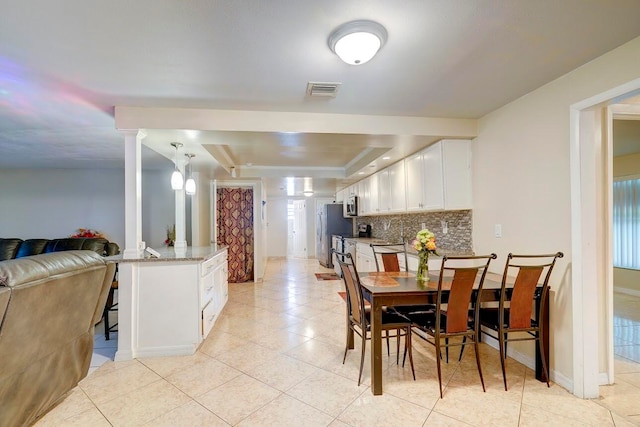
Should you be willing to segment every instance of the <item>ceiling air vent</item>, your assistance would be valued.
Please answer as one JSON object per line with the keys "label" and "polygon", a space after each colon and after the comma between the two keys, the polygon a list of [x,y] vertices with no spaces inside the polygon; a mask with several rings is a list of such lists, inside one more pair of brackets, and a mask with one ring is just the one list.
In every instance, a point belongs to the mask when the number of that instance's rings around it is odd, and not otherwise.
{"label": "ceiling air vent", "polygon": [[337,92],[339,87],[342,83],[332,82],[308,82],[306,92],[307,96],[314,97],[336,97]]}

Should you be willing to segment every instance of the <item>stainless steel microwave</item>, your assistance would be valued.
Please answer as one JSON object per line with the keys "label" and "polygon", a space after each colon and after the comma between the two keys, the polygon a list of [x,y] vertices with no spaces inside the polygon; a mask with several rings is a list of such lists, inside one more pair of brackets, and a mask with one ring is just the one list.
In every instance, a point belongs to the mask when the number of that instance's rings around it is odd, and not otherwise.
{"label": "stainless steel microwave", "polygon": [[357,216],[358,208],[358,197],[356,196],[349,196],[346,202],[346,211],[347,215],[352,216]]}

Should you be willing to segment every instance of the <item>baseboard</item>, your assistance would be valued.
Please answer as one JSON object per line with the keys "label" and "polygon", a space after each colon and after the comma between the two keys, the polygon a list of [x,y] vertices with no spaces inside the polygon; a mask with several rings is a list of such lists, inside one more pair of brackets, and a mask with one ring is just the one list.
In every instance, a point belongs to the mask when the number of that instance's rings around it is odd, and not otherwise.
{"label": "baseboard", "polygon": [[609,377],[609,376],[606,372],[602,372],[598,374],[598,377],[599,385],[609,385],[613,383],[613,382]]}
{"label": "baseboard", "polygon": [[[535,357],[529,355],[512,349],[514,348],[509,347],[507,356],[510,357],[529,368],[535,371]],[[573,388],[573,381],[567,377],[554,370],[550,370],[550,380],[569,391],[572,392]],[[484,333],[483,332],[482,337],[483,342],[499,351],[498,341],[492,337]]]}
{"label": "baseboard", "polygon": [[197,346],[193,345],[181,345],[179,346],[157,347],[153,347],[142,349],[136,350],[134,353],[136,358],[153,357],[176,356],[193,355],[197,349]]}
{"label": "baseboard", "polygon": [[625,294],[633,296],[640,297],[640,290],[626,288],[614,287],[613,291],[619,293]]}

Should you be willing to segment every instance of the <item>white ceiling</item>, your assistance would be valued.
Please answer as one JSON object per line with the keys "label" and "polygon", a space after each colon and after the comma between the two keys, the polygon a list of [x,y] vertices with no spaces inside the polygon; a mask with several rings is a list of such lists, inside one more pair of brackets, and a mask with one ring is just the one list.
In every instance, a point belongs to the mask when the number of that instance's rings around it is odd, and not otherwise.
{"label": "white ceiling", "polygon": [[[0,168],[54,167],[59,168],[124,167],[123,137],[114,127],[113,106],[189,108],[447,118],[478,118],[614,48],[640,35],[640,2],[636,0],[575,0],[405,0],[397,2],[386,0],[334,0],[312,1],[290,0],[198,1],[152,0],[89,2],[82,0],[41,1],[25,0],[3,3],[0,26]],[[436,140],[437,134],[414,139],[410,144],[399,144],[400,135],[291,134],[274,132],[232,132],[222,131],[201,132],[194,167],[226,174],[218,165],[232,161],[258,176],[269,169],[269,185],[279,189],[286,175],[304,176],[304,168],[326,169],[325,177],[314,179],[315,185],[330,188],[354,177],[344,174],[348,165],[368,155],[387,153],[393,161]],[[375,59],[359,67],[342,63],[326,46],[329,33],[342,23],[357,19],[371,19],[385,26],[390,37]],[[169,142],[183,137],[182,131],[154,128],[145,140],[143,167],[171,167]],[[342,82],[336,99],[312,99],[304,96],[308,81]]]}

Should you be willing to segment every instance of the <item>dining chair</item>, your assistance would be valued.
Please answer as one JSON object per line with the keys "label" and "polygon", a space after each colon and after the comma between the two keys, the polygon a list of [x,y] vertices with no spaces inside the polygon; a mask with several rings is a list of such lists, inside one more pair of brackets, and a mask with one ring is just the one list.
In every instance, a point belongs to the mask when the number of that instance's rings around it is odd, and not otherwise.
{"label": "dining chair", "polygon": [[[496,254],[476,256],[443,256],[438,280],[435,310],[407,312],[403,316],[411,321],[414,331],[422,331],[416,335],[435,346],[437,370],[440,389],[440,397],[443,397],[441,365],[441,349],[456,346],[464,347],[473,343],[475,351],[476,363],[483,391],[486,391],[483,378],[478,345],[479,329],[479,311],[478,298],[481,293],[486,274],[491,260],[497,258]],[[461,351],[458,363],[463,358]]]}
{"label": "dining chair", "polygon": [[[371,311],[365,308],[364,296],[357,269],[350,253],[337,253],[338,257],[336,257],[341,269],[347,297],[347,340],[343,360],[344,365],[349,347],[349,335],[351,331],[361,337],[361,355],[358,382],[360,386],[365,355],[366,341],[371,339]],[[393,330],[398,337],[405,336],[405,350],[403,360],[404,365],[407,351],[414,381],[415,377],[411,340],[411,322],[397,314],[383,310],[381,314],[382,330],[386,332]],[[397,360],[399,364],[399,354]]]}
{"label": "dining chair", "polygon": [[388,272],[398,272],[402,271],[400,264],[400,259],[404,259],[404,271],[408,271],[408,261],[406,243],[393,243],[381,244],[371,243],[370,246],[372,249],[376,266],[376,270],[379,272],[383,271]]}
{"label": "dining chair", "polygon": [[[499,345],[501,364],[505,391],[507,391],[506,369],[507,343],[511,341],[521,341],[532,340],[537,341],[541,354],[545,354],[544,343],[542,336],[544,327],[539,320],[543,318],[542,313],[548,293],[548,282],[557,259],[564,257],[562,251],[554,254],[530,255],[520,255],[508,254],[502,278],[500,298],[498,307],[481,307],[479,313],[480,325],[485,328],[483,332],[498,341]],[[549,373],[546,358],[542,356],[542,365],[547,384],[549,388]],[[533,304],[537,292],[541,299],[538,312],[534,313]],[[509,338],[509,334],[519,333],[518,338]],[[509,280],[513,280],[513,286],[507,286]]]}
{"label": "dining chair", "polygon": [[[373,252],[377,271],[380,272],[401,272],[400,259],[404,260],[405,272],[409,272],[409,267],[407,251],[407,243],[396,243],[380,244],[370,243]],[[408,312],[425,311],[435,311],[435,305],[431,304],[423,304],[419,305],[410,305],[389,307],[389,310],[401,315]],[[397,346],[400,346],[398,341]]]}

